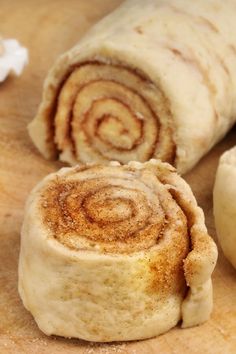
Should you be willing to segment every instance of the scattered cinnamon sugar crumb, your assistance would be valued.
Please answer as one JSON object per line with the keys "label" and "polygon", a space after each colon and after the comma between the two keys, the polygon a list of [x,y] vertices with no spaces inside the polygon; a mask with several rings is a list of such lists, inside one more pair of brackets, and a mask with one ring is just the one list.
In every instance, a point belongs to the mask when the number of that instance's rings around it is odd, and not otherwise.
{"label": "scattered cinnamon sugar crumb", "polygon": [[134,28],[135,31],[140,34],[143,34],[143,30],[141,26],[138,26]]}

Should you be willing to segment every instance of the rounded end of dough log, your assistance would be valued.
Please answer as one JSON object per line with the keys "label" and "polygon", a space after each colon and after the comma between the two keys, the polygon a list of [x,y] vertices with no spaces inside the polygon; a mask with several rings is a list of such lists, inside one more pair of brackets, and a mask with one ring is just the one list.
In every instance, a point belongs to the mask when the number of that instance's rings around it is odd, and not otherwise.
{"label": "rounded end of dough log", "polygon": [[220,158],[219,165],[217,170],[216,177],[213,194],[215,222],[218,239],[224,253],[226,257],[236,269],[236,146],[230,150],[224,153]]}

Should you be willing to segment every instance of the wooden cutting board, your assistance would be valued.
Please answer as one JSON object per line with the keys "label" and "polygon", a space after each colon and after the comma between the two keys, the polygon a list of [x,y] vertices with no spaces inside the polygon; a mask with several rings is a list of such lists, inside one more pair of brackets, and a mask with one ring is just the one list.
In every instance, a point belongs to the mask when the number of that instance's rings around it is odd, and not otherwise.
{"label": "wooden cutting board", "polygon": [[[67,340],[55,337],[48,338],[40,332],[31,316],[23,307],[17,292],[17,269],[21,227],[24,203],[29,192],[36,183],[49,172],[54,171],[60,167],[59,163],[45,161],[34,148],[25,128],[34,115],[41,96],[43,79],[57,56],[75,44],[87,29],[95,22],[118,5],[122,0],[43,0],[39,1],[24,0],[16,1],[0,0],[0,31],[5,38],[16,37],[29,49],[30,63],[20,78],[10,78],[0,86],[0,353],[33,354],[75,353],[80,354],[103,353],[158,354],[201,353],[223,354],[236,353],[236,273],[219,250],[219,261],[213,277],[214,287],[214,311],[210,320],[202,326],[183,330],[176,328],[157,338],[139,342],[110,344],[93,344],[78,340]],[[212,189],[219,156],[222,152],[236,143],[236,130],[234,130],[204,158],[194,170],[185,177],[192,187],[199,203],[205,211],[207,225],[210,233],[215,239],[215,231],[212,213]]]}

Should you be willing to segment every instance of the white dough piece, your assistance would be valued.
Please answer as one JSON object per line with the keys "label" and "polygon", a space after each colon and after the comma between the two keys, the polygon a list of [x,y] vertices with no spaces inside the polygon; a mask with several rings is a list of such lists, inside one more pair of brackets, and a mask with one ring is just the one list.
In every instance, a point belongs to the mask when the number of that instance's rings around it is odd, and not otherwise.
{"label": "white dough piece", "polygon": [[8,75],[12,72],[16,75],[18,76],[22,73],[23,69],[28,62],[28,53],[27,49],[23,47],[19,44],[17,40],[13,39],[5,39],[1,41],[0,46],[0,82],[4,81]]}
{"label": "white dough piece", "polygon": [[213,195],[214,199],[214,213],[216,229],[219,242],[225,255],[232,265],[236,268],[236,146],[230,150],[224,153],[220,159],[216,177]]}
{"label": "white dough piece", "polygon": [[202,323],[208,319],[212,310],[212,294],[211,275],[216,263],[217,253],[216,245],[206,231],[203,212],[198,206],[189,186],[175,171],[171,165],[155,160],[145,163],[132,162],[123,166],[116,162],[106,165],[83,165],[72,168],[65,168],[48,176],[34,188],[27,202],[21,236],[21,245],[19,267],[19,292],[25,306],[32,314],[40,329],[46,334],[80,338],[91,341],[105,342],[142,339],[156,336],[167,331],[181,321],[184,328]]}

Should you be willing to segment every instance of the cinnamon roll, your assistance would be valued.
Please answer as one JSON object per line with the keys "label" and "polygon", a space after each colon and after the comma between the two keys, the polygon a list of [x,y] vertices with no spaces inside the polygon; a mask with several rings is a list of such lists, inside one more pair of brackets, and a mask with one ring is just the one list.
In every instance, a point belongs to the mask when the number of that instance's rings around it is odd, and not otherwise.
{"label": "cinnamon roll", "polygon": [[225,255],[232,265],[236,268],[236,146],[230,150],[225,152],[221,157],[217,171],[216,176],[213,195],[215,223],[218,239]]}
{"label": "cinnamon roll", "polygon": [[27,203],[22,232],[19,268],[19,291],[25,307],[32,313],[40,329],[48,335],[54,334],[66,337],[76,337],[91,341],[103,342],[149,338],[169,330],[182,320],[182,327],[188,327],[202,323],[209,318],[212,308],[212,294],[211,275],[216,262],[217,250],[205,227],[203,212],[197,205],[190,188],[184,180],[176,174],[174,167],[156,160],[144,163],[132,162],[122,167],[118,162],[112,162],[108,165],[86,165],[63,169],[46,177],[32,192]]}
{"label": "cinnamon roll", "polygon": [[152,158],[159,158],[174,165],[180,173],[187,172],[217,142],[222,138],[235,122],[236,112],[236,39],[235,22],[236,10],[235,1],[207,0],[190,1],[186,0],[147,0],[144,7],[142,0],[127,0],[117,9],[92,28],[80,43],[60,57],[49,73],[44,86],[43,98],[36,117],[29,126],[29,133],[37,147],[46,158],[54,158],[59,155],[60,159],[73,165],[79,162],[102,162],[116,159],[123,164],[133,160],[144,162]]}

